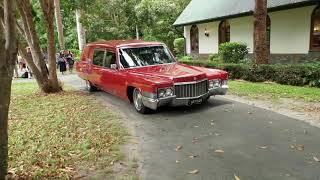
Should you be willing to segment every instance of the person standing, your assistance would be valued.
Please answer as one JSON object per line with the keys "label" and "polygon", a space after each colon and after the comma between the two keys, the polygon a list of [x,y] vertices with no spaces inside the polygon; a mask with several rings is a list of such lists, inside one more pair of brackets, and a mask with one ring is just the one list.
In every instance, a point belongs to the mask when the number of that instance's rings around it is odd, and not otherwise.
{"label": "person standing", "polygon": [[66,61],[63,55],[64,54],[60,54],[60,56],[58,62],[59,69],[62,75],[63,75],[66,70]]}

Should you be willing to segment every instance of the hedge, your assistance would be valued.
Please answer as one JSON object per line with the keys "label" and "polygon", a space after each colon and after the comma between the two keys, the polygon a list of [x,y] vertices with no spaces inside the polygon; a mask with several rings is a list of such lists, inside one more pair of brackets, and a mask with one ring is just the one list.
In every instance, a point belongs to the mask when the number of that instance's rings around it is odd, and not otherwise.
{"label": "hedge", "polygon": [[225,63],[238,63],[245,58],[245,57],[248,53],[248,49],[247,45],[243,43],[231,42],[227,42],[219,45],[219,53],[218,53],[220,57],[223,61]]}
{"label": "hedge", "polygon": [[224,64],[207,61],[198,61],[182,60],[181,63],[198,66],[220,69],[227,71],[230,79],[242,79],[247,81],[256,82],[262,82],[269,81],[278,83],[286,85],[303,86],[320,87],[320,63],[308,64],[290,64],[286,65],[282,64],[264,65],[237,64]]}

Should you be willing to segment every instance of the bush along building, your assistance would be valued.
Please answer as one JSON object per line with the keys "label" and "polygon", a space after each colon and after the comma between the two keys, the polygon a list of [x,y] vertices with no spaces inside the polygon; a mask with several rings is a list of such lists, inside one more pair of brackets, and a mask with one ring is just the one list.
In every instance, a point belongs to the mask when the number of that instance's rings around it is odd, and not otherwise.
{"label": "bush along building", "polygon": [[[219,44],[227,42],[236,42],[245,43],[249,49],[249,54],[253,54],[253,33],[254,29],[253,18],[253,12],[255,4],[255,0],[192,0],[173,25],[176,26],[184,26],[184,36],[186,40],[186,52],[190,55],[205,56],[218,53]],[[320,61],[320,0],[268,0],[267,37],[267,41],[270,52],[270,59],[271,63],[298,63]]]}

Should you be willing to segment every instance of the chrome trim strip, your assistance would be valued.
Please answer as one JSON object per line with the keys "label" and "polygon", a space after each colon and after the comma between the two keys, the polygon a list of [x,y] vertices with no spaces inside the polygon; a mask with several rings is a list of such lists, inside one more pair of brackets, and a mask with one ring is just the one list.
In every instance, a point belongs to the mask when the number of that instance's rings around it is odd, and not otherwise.
{"label": "chrome trim strip", "polygon": [[203,79],[201,80],[196,81],[184,82],[174,83],[174,85],[182,85],[191,84],[195,84],[205,81],[209,80],[207,79]]}
{"label": "chrome trim strip", "polygon": [[179,98],[175,98],[178,100],[187,100],[200,98],[210,93],[209,92],[209,91],[199,96],[195,97],[189,97]]}

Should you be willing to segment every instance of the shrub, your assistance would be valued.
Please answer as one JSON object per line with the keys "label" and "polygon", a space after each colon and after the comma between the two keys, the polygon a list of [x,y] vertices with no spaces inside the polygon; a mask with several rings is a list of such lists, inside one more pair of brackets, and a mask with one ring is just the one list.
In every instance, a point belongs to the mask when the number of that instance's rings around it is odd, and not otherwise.
{"label": "shrub", "polygon": [[219,45],[219,55],[221,59],[222,59],[224,63],[238,63],[242,60],[246,58],[245,57],[248,53],[248,49],[246,44],[242,43],[230,42],[226,42],[228,43],[223,43]]}
{"label": "shrub", "polygon": [[174,52],[175,52],[177,56],[181,56],[184,55],[184,50],[185,46],[184,48],[185,44],[185,39],[183,38],[178,38],[174,40]]}
{"label": "shrub", "polygon": [[178,59],[181,59],[179,60],[185,61],[189,61],[193,60],[193,57],[191,56],[184,56]]}
{"label": "shrub", "polygon": [[218,63],[210,61],[183,61],[182,59],[181,63],[198,66],[221,69],[227,71],[230,79],[242,79],[247,81],[256,82],[263,82],[268,81],[275,82],[281,84],[287,85],[302,86],[320,87],[320,63],[306,64],[297,64],[285,65],[281,64],[267,65],[255,65],[245,64],[223,63]]}

